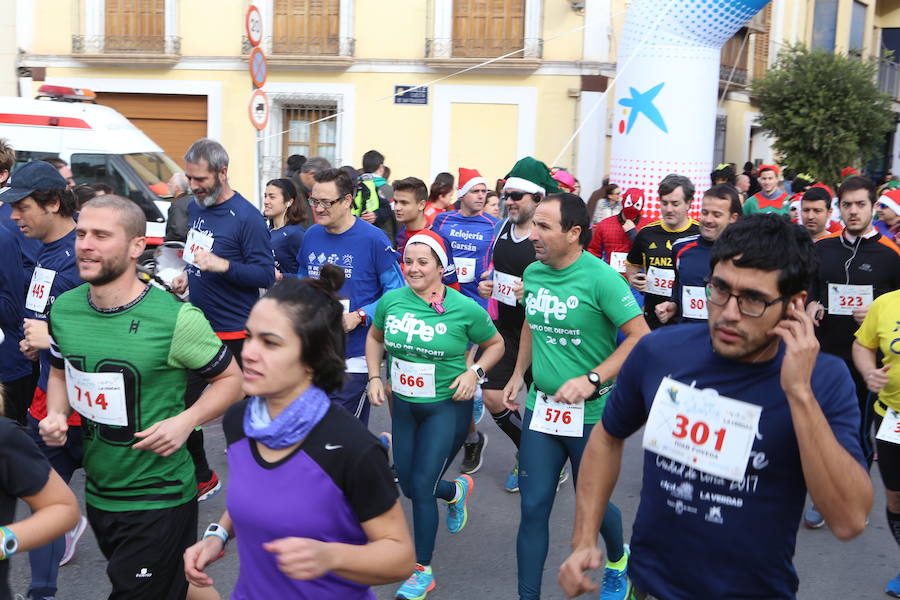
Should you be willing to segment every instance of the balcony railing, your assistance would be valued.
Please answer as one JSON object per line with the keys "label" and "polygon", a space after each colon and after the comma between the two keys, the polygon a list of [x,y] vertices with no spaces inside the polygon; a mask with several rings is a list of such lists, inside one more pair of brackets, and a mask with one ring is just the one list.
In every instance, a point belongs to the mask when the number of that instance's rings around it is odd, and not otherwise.
{"label": "balcony railing", "polygon": [[151,54],[181,55],[181,38],[177,36],[146,35],[142,36],[100,36],[72,35],[72,53],[79,55],[117,54],[130,54],[141,55]]}
{"label": "balcony railing", "polygon": [[746,69],[738,67],[736,68],[730,65],[720,64],[720,74],[719,76],[721,85],[728,83],[730,89],[741,88],[745,88],[748,83],[748,73]]}
{"label": "balcony railing", "polygon": [[427,38],[425,52],[427,58],[469,58],[488,59],[505,55],[520,49],[505,60],[541,59],[543,51],[543,39],[529,39],[525,40],[521,38],[501,39],[494,38],[488,39],[483,38],[471,39],[447,39]]}
{"label": "balcony railing", "polygon": [[[286,55],[290,56],[353,57],[355,52],[355,38],[342,38],[337,36],[319,37],[270,37],[263,38],[262,47],[269,49],[269,54],[273,56]],[[251,47],[247,37],[243,35],[242,42],[242,53],[248,55]]]}
{"label": "balcony railing", "polygon": [[885,62],[880,65],[878,75],[878,86],[880,91],[889,95],[896,100],[900,99],[900,64],[892,62]]}

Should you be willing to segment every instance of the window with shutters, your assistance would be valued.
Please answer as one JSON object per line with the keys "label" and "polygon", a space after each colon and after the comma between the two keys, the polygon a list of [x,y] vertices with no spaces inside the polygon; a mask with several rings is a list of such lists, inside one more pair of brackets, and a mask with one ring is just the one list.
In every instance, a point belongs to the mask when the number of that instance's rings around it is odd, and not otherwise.
{"label": "window with shutters", "polygon": [[743,28],[726,42],[721,49],[720,58],[720,82],[725,82],[730,88],[746,86],[747,82],[748,58],[748,38],[750,34],[747,28]]}
{"label": "window with shutters", "polygon": [[273,27],[272,54],[319,55],[339,55],[341,50],[340,37],[340,0],[273,0]]}
{"label": "window with shutters", "polygon": [[178,0],[75,0],[74,4],[80,28],[72,37],[72,53],[81,55],[82,60],[101,60],[106,54],[108,64],[123,65],[121,54],[128,54],[143,62],[156,60],[175,61],[180,53],[180,39],[176,34]]}
{"label": "window with shutters", "polygon": [[[492,58],[523,48],[525,35],[525,14],[526,0],[453,0],[452,47],[452,58]],[[523,53],[518,53],[512,57],[521,58]]]}
{"label": "window with shutters", "polygon": [[325,158],[334,165],[336,160],[337,132],[336,107],[314,106],[286,107],[283,112],[283,129],[288,131],[282,135],[282,161],[293,154],[298,154],[308,157],[320,156]]}
{"label": "window with shutters", "polygon": [[163,52],[165,44],[164,18],[165,14],[165,0],[105,0],[105,37],[104,46],[107,51],[132,51]]}
{"label": "window with shutters", "polygon": [[770,2],[763,10],[763,26],[764,30],[754,34],[753,66],[752,69],[753,78],[757,78],[763,76],[768,68],[769,60],[770,31],[771,27],[772,7]]}

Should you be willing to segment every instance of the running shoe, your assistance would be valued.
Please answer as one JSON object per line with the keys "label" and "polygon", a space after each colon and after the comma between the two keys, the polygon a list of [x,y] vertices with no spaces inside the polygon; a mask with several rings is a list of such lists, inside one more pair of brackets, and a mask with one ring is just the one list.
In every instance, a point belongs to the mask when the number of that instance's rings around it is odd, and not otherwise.
{"label": "running shoe", "polygon": [[817,529],[823,527],[825,523],[824,517],[819,512],[813,504],[804,512],[804,526],[810,529]]}
{"label": "running shoe", "polygon": [[198,494],[198,503],[209,499],[213,497],[221,491],[222,485],[215,471],[211,471],[211,478],[207,481],[199,482],[197,486]]}
{"label": "running shoe", "polygon": [[516,460],[514,467],[508,475],[506,481],[505,486],[505,490],[510,493],[517,493],[519,490],[519,469],[518,460]]}
{"label": "running shoe", "polygon": [[486,446],[488,439],[487,435],[479,431],[477,431],[478,441],[464,444],[464,458],[460,466],[460,473],[473,474],[479,470],[482,465],[483,457],[483,451]]}
{"label": "running shoe", "polygon": [[615,568],[607,561],[601,589],[600,600],[627,600],[631,593],[632,587],[627,575],[627,564],[630,553],[628,545],[625,545],[624,564],[621,569]]}
{"label": "running shoe", "polygon": [[473,420],[476,425],[481,421],[484,415],[484,409],[483,394],[481,386],[477,386],[473,398]]}
{"label": "running shoe", "polygon": [[468,475],[460,475],[454,482],[457,487],[457,500],[448,503],[447,520],[447,527],[450,533],[457,533],[465,527],[468,517],[467,503],[474,488],[474,480]]}
{"label": "running shoe", "polygon": [[82,515],[74,528],[70,531],[65,533],[65,549],[58,566],[62,566],[66,564],[73,558],[76,548],[78,542],[85,531],[88,523],[87,519]]}
{"label": "running shoe", "polygon": [[561,470],[559,475],[558,482],[556,490],[558,493],[560,486],[568,480],[569,474],[567,468],[564,466]]}
{"label": "running shoe", "polygon": [[900,598],[900,575],[897,575],[895,578],[888,582],[885,589],[885,593],[889,596],[897,598]]}
{"label": "running shoe", "polygon": [[424,566],[416,563],[414,572],[398,590],[395,596],[397,600],[422,600],[426,598],[428,593],[435,589],[436,585],[433,575],[431,566]]}

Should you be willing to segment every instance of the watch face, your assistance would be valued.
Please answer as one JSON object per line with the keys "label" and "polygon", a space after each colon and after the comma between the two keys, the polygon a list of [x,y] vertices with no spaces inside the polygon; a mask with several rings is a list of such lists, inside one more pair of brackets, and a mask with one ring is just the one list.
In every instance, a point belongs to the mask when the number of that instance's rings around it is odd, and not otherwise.
{"label": "watch face", "polygon": [[589,372],[588,377],[589,381],[595,385],[599,383],[600,381],[600,377],[597,373],[593,372]]}

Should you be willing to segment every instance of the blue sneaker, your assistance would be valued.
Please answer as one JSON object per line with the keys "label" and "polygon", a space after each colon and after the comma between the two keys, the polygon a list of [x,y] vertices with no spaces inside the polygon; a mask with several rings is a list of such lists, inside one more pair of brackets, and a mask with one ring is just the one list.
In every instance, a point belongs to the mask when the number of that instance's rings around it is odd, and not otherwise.
{"label": "blue sneaker", "polygon": [[447,527],[450,533],[457,533],[465,527],[468,518],[467,503],[474,488],[474,480],[468,475],[460,475],[454,482],[458,489],[459,493],[458,498],[455,502],[449,502],[447,506]]}
{"label": "blue sneaker", "polygon": [[826,524],[824,518],[812,503],[809,508],[805,512],[803,521],[806,528],[813,529],[817,529],[822,527]]}
{"label": "blue sneaker", "polygon": [[505,485],[505,490],[510,493],[515,493],[519,491],[519,484],[518,480],[519,476],[519,472],[518,459],[513,468],[507,477]]}
{"label": "blue sneaker", "polygon": [[435,589],[436,585],[433,575],[431,566],[424,566],[416,563],[414,572],[398,590],[395,596],[397,600],[421,600],[425,599],[428,593]]}
{"label": "blue sneaker", "polygon": [[627,600],[631,594],[632,588],[630,581],[627,576],[627,564],[630,553],[628,545],[624,545],[624,558],[626,563],[622,569],[612,568],[608,560],[604,573],[600,596],[600,600]]}
{"label": "blue sneaker", "polygon": [[477,386],[473,398],[473,419],[475,424],[479,424],[484,415],[484,409],[483,394],[481,386]]}
{"label": "blue sneaker", "polygon": [[894,580],[889,581],[885,589],[885,593],[889,596],[897,598],[900,598],[900,574],[893,579]]}

